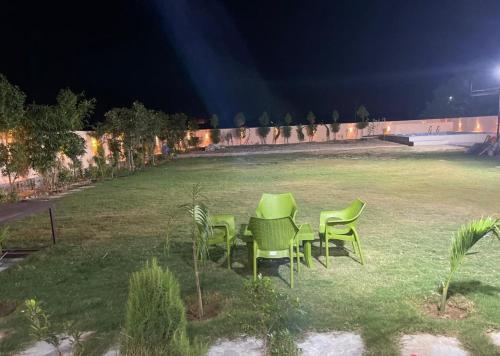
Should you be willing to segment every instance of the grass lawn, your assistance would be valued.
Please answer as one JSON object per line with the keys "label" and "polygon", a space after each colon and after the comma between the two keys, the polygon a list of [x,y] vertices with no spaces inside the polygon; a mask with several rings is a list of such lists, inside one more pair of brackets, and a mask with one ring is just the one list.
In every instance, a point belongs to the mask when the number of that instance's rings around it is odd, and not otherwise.
{"label": "grass lawn", "polygon": [[[341,208],[358,196],[368,204],[359,224],[359,230],[366,260],[365,267],[346,256],[333,256],[329,270],[323,266],[323,257],[318,257],[318,246],[313,249],[315,269],[303,267],[294,290],[288,289],[289,265],[264,263],[260,271],[271,277],[279,288],[300,298],[307,313],[306,330],[354,330],[360,332],[370,355],[394,355],[398,353],[398,339],[401,334],[425,332],[457,336],[464,346],[475,355],[498,355],[500,350],[491,344],[485,334],[488,329],[500,327],[500,243],[491,238],[480,241],[475,249],[481,253],[468,257],[450,289],[474,301],[474,311],[468,319],[458,321],[434,319],[422,313],[420,306],[424,298],[432,295],[448,268],[448,247],[452,233],[464,222],[472,218],[500,213],[500,162],[465,156],[460,153],[388,153],[384,154],[315,155],[308,154],[182,159],[123,178],[97,184],[95,188],[69,195],[57,201],[57,213],[60,243],[33,255],[14,268],[0,274],[0,300],[22,300],[37,297],[55,321],[75,320],[79,329],[97,331],[85,347],[89,356],[102,353],[119,340],[127,292],[129,275],[153,256],[158,256],[161,264],[170,268],[180,280],[184,297],[194,293],[194,280],[191,267],[191,252],[184,217],[177,217],[170,256],[163,255],[162,242],[166,213],[188,200],[192,183],[201,182],[210,201],[209,207],[213,213],[233,213],[239,224],[247,222],[263,192],[293,192],[299,207],[297,222],[310,222],[317,229],[320,210]],[[210,343],[223,336],[231,337],[241,333],[241,320],[250,316],[243,298],[243,282],[252,276],[246,265],[246,246],[239,244],[234,257],[240,267],[227,271],[222,251],[215,251],[203,274],[203,290],[220,293],[228,300],[224,312],[213,320],[190,323],[190,333]],[[26,245],[50,240],[50,226],[44,214],[12,225],[10,245]],[[0,343],[0,354],[9,354],[29,343],[26,323],[20,311],[0,320],[0,330],[9,331],[11,336]]]}

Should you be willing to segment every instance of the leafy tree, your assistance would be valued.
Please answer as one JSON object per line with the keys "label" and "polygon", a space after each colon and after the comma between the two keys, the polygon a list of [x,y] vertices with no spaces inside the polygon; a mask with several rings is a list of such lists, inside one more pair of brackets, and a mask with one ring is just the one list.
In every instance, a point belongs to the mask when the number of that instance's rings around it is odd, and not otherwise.
{"label": "leafy tree", "polygon": [[258,120],[260,125],[262,126],[258,127],[257,132],[259,136],[261,139],[261,144],[265,144],[267,139],[268,133],[269,135],[270,130],[269,123],[270,125],[270,120],[269,116],[267,112],[263,112],[261,116],[260,116]]}
{"label": "leafy tree", "polygon": [[25,112],[24,106],[26,95],[16,86],[10,83],[4,75],[0,74],[0,133],[5,133],[19,127],[22,118]]}
{"label": "leafy tree", "polygon": [[316,118],[315,114],[311,111],[309,111],[306,118],[308,122],[308,124],[306,128],[308,137],[310,142],[314,140],[314,136],[316,132],[317,128],[317,125],[315,124],[316,120]]}
{"label": "leafy tree", "polygon": [[113,139],[120,142],[125,151],[128,169],[132,172],[135,168],[134,157],[134,151],[139,141],[137,126],[132,110],[128,108],[114,108],[105,113],[105,123],[106,131],[111,133]]}
{"label": "leafy tree", "polygon": [[179,149],[186,135],[187,131],[187,123],[188,119],[186,114],[182,113],[176,113],[171,115],[166,115],[166,124],[164,125],[164,129],[162,133],[162,138],[166,140],[168,145],[173,149]]}
{"label": "leafy tree", "polygon": [[474,220],[467,224],[462,226],[453,237],[450,250],[450,270],[445,282],[442,285],[442,296],[439,308],[441,313],[445,313],[448,290],[452,278],[462,264],[465,257],[470,254],[469,251],[477,242],[483,238],[491,235],[496,236],[500,241],[500,220],[496,220],[491,218],[481,218],[483,219]]}
{"label": "leafy tree", "polygon": [[246,136],[246,130],[245,126],[246,120],[245,116],[242,112],[238,112],[235,116],[233,121],[235,125],[235,132],[239,138],[240,143],[241,145],[242,141]]}
{"label": "leafy tree", "polygon": [[28,174],[30,166],[30,162],[28,152],[25,145],[22,141],[17,140],[6,144],[0,143],[0,169],[2,174],[8,177],[9,185],[11,194],[15,191],[15,184],[17,179]]}
{"label": "leafy tree", "polygon": [[356,114],[355,112],[357,122],[356,123],[356,128],[361,131],[361,135],[363,134],[363,130],[368,126],[369,122],[369,115],[370,115],[365,106],[361,105],[360,105],[356,111]]}
{"label": "leafy tree", "polygon": [[210,119],[210,123],[212,128],[210,132],[210,136],[212,144],[216,144],[220,143],[220,138],[221,140],[220,133],[221,135],[219,127],[218,129],[219,124],[219,120],[217,114],[213,114]]}
{"label": "leafy tree", "polygon": [[339,118],[340,116],[338,111],[336,110],[335,109],[332,113],[332,118],[331,129],[334,134],[334,140],[336,140],[337,133],[340,131],[340,125]]}
{"label": "leafy tree", "polygon": [[196,131],[198,130],[199,126],[197,121],[195,117],[190,117],[187,122],[187,126],[189,133],[189,138],[188,142],[189,146],[193,147],[197,147],[199,143],[200,139],[196,135]]}
{"label": "leafy tree", "polygon": [[61,152],[74,160],[85,152],[85,140],[73,131],[81,129],[86,119],[92,114],[95,104],[95,99],[86,99],[83,93],[77,95],[68,89],[64,89],[59,92],[56,105],[40,105],[34,104],[30,105],[27,115],[23,116],[22,124],[32,167],[41,174],[47,186],[54,186],[57,169],[58,156]]}
{"label": "leafy tree", "polygon": [[286,143],[288,143],[291,136],[292,130],[291,126],[290,126],[292,122],[292,115],[291,117],[290,113],[287,113],[284,118],[283,121],[284,121],[284,125],[282,128],[283,132],[283,136]]}
{"label": "leafy tree", "polygon": [[304,141],[305,137],[303,130],[303,126],[300,124],[298,124],[296,128],[297,137],[300,142]]}
{"label": "leafy tree", "polygon": [[3,175],[8,177],[11,194],[14,192],[15,183],[18,178],[27,174],[29,169],[30,163],[27,149],[24,140],[23,130],[20,125],[25,112],[24,106],[26,95],[16,86],[11,84],[6,77],[0,74],[0,134],[4,133],[4,143],[0,143],[0,169]]}

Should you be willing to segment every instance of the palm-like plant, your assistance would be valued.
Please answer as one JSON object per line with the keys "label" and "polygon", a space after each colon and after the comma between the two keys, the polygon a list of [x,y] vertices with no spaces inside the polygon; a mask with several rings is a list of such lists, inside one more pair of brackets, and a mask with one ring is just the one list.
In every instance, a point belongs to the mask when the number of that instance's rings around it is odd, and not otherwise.
{"label": "palm-like plant", "polygon": [[471,253],[468,252],[478,241],[487,236],[496,236],[500,241],[500,220],[489,217],[474,220],[464,225],[457,231],[453,237],[450,250],[450,270],[447,279],[442,285],[442,295],[439,309],[441,313],[445,312],[448,290],[452,278],[463,262],[464,258]]}
{"label": "palm-like plant", "polygon": [[208,257],[208,239],[213,236],[212,226],[208,209],[205,204],[206,198],[202,193],[202,188],[200,184],[194,184],[192,188],[191,198],[191,202],[180,206],[185,210],[192,220],[190,233],[192,241],[192,254],[198,303],[198,316],[201,320],[204,314],[200,280],[200,273],[198,263],[198,261],[205,262]]}

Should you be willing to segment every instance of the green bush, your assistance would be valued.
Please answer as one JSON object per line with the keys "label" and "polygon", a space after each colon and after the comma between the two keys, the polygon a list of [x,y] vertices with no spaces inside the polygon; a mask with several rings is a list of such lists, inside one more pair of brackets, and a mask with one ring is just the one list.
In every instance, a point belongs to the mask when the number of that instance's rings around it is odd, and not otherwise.
{"label": "green bush", "polygon": [[201,352],[201,347],[191,345],[186,334],[186,328],[187,324],[184,306],[180,297],[180,288],[177,281],[168,269],[163,270],[154,258],[151,263],[147,263],[143,269],[133,274],[130,279],[129,294],[126,309],[124,332],[124,338],[121,351],[125,355],[166,355],[170,356],[187,355],[195,355]]}
{"label": "green bush", "polygon": [[250,320],[247,320],[243,327],[246,332],[256,334],[264,338],[266,344],[267,350],[270,355],[298,355],[298,349],[294,341],[293,333],[301,330],[300,325],[303,321],[302,317],[304,314],[302,310],[298,299],[293,299],[287,294],[277,291],[269,278],[260,276],[256,281],[250,280],[245,286],[248,309],[252,314]]}
{"label": "green bush", "polygon": [[297,137],[300,142],[304,141],[305,137],[303,130],[303,126],[300,124],[298,124],[296,128]]}
{"label": "green bush", "polygon": [[2,256],[3,252],[3,247],[8,236],[8,227],[2,227],[4,228],[0,228],[0,257]]}
{"label": "green bush", "polygon": [[221,133],[220,129],[212,129],[211,131],[210,129],[210,134],[211,142],[214,144],[219,144],[221,139]]}

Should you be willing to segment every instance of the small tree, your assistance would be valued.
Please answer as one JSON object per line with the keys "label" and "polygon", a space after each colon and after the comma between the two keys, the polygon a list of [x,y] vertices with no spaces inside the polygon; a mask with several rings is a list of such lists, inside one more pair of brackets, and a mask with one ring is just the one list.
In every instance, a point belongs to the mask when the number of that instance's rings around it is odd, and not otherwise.
{"label": "small tree", "polygon": [[363,134],[363,130],[368,126],[369,122],[369,115],[370,115],[365,106],[361,105],[362,106],[359,106],[355,113],[356,117],[356,128],[361,131],[361,137]]}
{"label": "small tree", "polygon": [[273,123],[275,122],[271,122],[271,124],[273,127],[272,131],[273,140],[273,144],[276,144],[281,134],[281,131],[279,122]]}
{"label": "small tree", "polygon": [[0,133],[6,133],[19,127],[21,123],[21,120],[25,112],[24,106],[26,95],[16,86],[10,83],[4,75],[0,74]]}
{"label": "small tree", "polygon": [[191,202],[181,206],[187,213],[191,219],[191,229],[190,234],[192,242],[192,254],[196,288],[198,300],[198,316],[200,320],[205,314],[204,313],[199,270],[198,261],[205,262],[208,256],[208,246],[207,242],[213,233],[208,209],[205,204],[206,197],[202,193],[202,187],[198,184],[194,184],[192,188],[191,197]]}
{"label": "small tree", "polygon": [[210,136],[212,144],[216,144],[220,143],[220,138],[221,140],[220,133],[221,135],[219,127],[218,129],[219,124],[219,120],[217,114],[213,114],[210,119],[210,123],[212,128],[210,132]]}
{"label": "small tree", "polygon": [[0,143],[0,169],[3,176],[8,176],[9,188],[12,195],[15,191],[15,184],[18,178],[28,175],[30,163],[28,152],[24,143],[19,140],[15,141],[7,144]]}
{"label": "small tree", "polygon": [[64,89],[59,92],[56,105],[39,105],[33,104],[29,107],[28,114],[23,116],[23,133],[29,154],[32,167],[40,173],[44,180],[46,187],[53,187],[57,171],[59,155],[63,153],[73,159],[85,153],[85,140],[73,131],[82,129],[84,122],[92,114],[95,104],[95,99],[86,99],[83,93],[77,94],[68,89]]}
{"label": "small tree", "polygon": [[336,140],[337,134],[340,130],[339,113],[336,109],[332,113],[332,118],[331,129],[334,134],[334,140]]}
{"label": "small tree", "polygon": [[265,144],[267,139],[267,137],[270,131],[270,126],[269,128],[270,121],[269,116],[267,112],[263,112],[263,114],[258,118],[260,126],[257,131],[259,136],[261,139],[261,144]]}
{"label": "small tree", "polygon": [[450,270],[446,279],[442,284],[442,295],[439,309],[441,313],[445,313],[447,299],[448,289],[452,278],[463,262],[465,257],[470,254],[469,251],[478,241],[485,237],[492,235],[496,236],[500,241],[500,220],[496,220],[491,218],[481,218],[483,219],[474,220],[467,224],[462,226],[455,234],[451,242],[450,255]]}
{"label": "small tree", "polygon": [[235,132],[239,138],[239,139],[241,145],[242,141],[246,136],[246,130],[245,126],[246,120],[245,116],[242,112],[238,112],[235,116],[233,121],[235,125]]}
{"label": "small tree", "polygon": [[300,124],[298,124],[296,128],[297,137],[300,142],[304,141],[305,137],[303,130],[303,126]]}
{"label": "small tree", "polygon": [[0,74],[0,134],[5,134],[5,143],[0,143],[0,169],[2,174],[8,177],[11,194],[13,194],[16,180],[20,177],[27,174],[30,166],[29,156],[22,132],[21,123],[25,113],[24,105],[26,96],[17,86],[11,84],[6,77]]}
{"label": "small tree", "polygon": [[310,142],[314,140],[314,136],[316,132],[317,128],[317,125],[315,124],[316,120],[316,117],[312,111],[309,111],[306,118],[308,122],[308,124],[306,127],[307,134]]}
{"label": "small tree", "polygon": [[124,336],[121,351],[124,355],[191,355],[198,354],[197,350],[190,345],[186,330],[187,324],[185,313],[185,309],[180,296],[180,288],[178,282],[168,269],[164,270],[159,266],[157,260],[153,259],[151,263],[147,263],[140,271],[133,273],[130,279],[129,291],[125,315]]}
{"label": "small tree", "polygon": [[289,138],[291,137],[292,129],[290,125],[291,125],[292,121],[292,115],[291,117],[290,113],[287,113],[284,118],[283,121],[284,121],[284,125],[282,128],[284,141],[287,143],[289,142]]}

